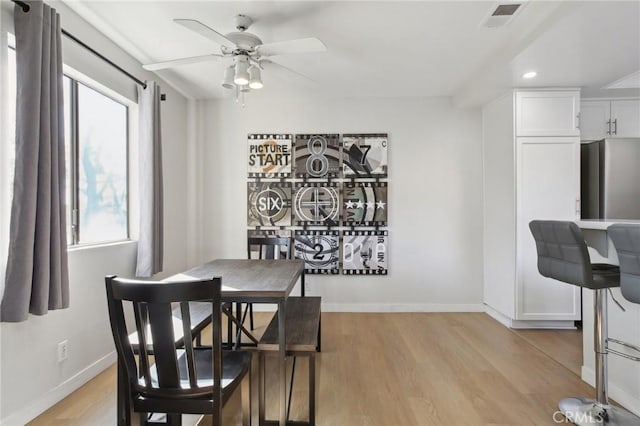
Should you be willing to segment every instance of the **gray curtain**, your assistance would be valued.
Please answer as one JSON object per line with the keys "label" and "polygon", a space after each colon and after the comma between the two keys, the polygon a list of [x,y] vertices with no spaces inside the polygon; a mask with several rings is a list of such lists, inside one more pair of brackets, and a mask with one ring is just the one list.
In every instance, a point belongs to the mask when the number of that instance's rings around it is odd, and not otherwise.
{"label": "gray curtain", "polygon": [[69,304],[69,289],[67,253],[65,199],[65,162],[61,38],[60,18],[56,11],[40,1],[30,1],[30,11],[25,12],[17,5],[14,12],[17,70],[16,160],[11,217],[10,236],[5,289],[2,301],[0,319],[4,322],[17,322],[27,320],[29,314],[44,315],[50,310],[67,308]]}
{"label": "gray curtain", "polygon": [[139,122],[139,154],[140,208],[140,232],[138,246],[136,277],[149,277],[161,271],[163,266],[163,188],[160,109],[160,88],[154,81],[146,81],[146,88],[138,87]]}

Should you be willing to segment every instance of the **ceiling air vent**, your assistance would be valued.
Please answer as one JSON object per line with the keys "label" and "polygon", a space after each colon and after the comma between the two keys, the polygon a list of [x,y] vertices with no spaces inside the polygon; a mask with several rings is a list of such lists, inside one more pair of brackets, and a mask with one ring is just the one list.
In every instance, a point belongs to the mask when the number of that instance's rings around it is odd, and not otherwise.
{"label": "ceiling air vent", "polygon": [[517,13],[522,7],[522,3],[501,3],[496,6],[490,14],[484,21],[482,24],[483,27],[492,28],[497,28],[506,25]]}

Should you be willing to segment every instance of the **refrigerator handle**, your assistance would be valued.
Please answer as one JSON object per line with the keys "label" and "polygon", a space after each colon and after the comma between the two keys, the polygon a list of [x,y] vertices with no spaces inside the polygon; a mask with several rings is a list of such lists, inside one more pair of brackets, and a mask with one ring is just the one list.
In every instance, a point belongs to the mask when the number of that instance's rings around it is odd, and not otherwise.
{"label": "refrigerator handle", "polygon": [[613,124],[614,126],[612,134],[615,135],[617,135],[617,118],[613,120]]}
{"label": "refrigerator handle", "polygon": [[607,120],[607,129],[606,133],[607,135],[611,135],[611,120],[609,120],[611,119]]}

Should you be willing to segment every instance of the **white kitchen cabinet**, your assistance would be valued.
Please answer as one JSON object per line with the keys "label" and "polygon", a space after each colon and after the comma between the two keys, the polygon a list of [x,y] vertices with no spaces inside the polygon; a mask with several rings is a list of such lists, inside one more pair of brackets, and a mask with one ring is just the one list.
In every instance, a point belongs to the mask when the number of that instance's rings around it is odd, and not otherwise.
{"label": "white kitchen cabinet", "polygon": [[530,91],[516,92],[516,136],[580,136],[579,126],[580,100],[579,92],[575,90],[559,91],[552,91]]}
{"label": "white kitchen cabinet", "polygon": [[551,220],[566,220],[573,221],[579,218],[580,168],[580,141],[578,137],[517,137],[517,257],[516,320],[580,320],[580,288],[540,276],[537,267],[537,252],[534,240],[529,229],[529,222],[534,219]]}
{"label": "white kitchen cabinet", "polygon": [[640,137],[640,99],[602,99],[594,100],[586,99],[581,102],[581,118],[580,122],[581,132],[581,140],[598,140],[606,138],[617,138]]}
{"label": "white kitchen cabinet", "polygon": [[[580,288],[542,277],[537,271],[537,251],[527,224],[534,219],[573,220],[579,219],[580,137],[575,131],[575,116],[579,111],[579,90],[560,90],[520,91],[516,90],[483,107],[484,219],[484,299],[488,312],[496,318],[511,327],[570,327],[581,318]],[[540,117],[531,117],[535,110],[540,111]]]}

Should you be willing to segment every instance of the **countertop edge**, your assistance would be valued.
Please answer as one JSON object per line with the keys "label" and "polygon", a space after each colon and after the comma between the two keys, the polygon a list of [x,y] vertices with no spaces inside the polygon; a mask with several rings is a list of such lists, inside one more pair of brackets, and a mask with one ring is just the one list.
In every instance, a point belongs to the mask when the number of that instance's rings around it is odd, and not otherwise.
{"label": "countertop edge", "polygon": [[586,219],[582,220],[578,220],[575,222],[581,229],[602,230],[606,230],[610,226],[617,223],[630,224],[636,224],[640,225],[640,220],[626,220],[604,219]]}

